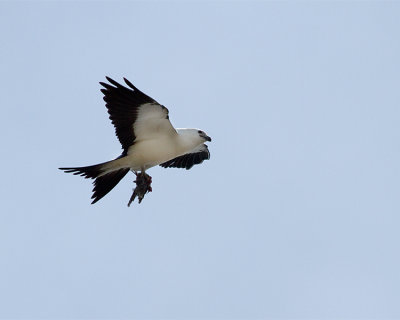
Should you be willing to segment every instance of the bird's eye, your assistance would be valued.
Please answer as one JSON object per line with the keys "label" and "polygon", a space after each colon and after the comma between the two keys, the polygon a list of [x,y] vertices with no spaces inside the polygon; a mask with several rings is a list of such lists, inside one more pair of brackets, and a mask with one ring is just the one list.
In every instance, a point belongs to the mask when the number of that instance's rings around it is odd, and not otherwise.
{"label": "bird's eye", "polygon": [[204,134],[204,132],[200,130],[198,130],[199,135],[200,134]]}

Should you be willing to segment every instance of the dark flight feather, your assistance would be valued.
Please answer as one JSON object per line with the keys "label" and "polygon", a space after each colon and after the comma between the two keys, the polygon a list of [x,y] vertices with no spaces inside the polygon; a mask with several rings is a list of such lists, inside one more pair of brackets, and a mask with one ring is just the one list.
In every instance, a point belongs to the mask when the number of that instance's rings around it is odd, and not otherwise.
{"label": "dark flight feather", "polygon": [[101,91],[104,95],[103,99],[106,103],[110,119],[115,128],[115,132],[121,144],[124,151],[123,154],[125,155],[129,147],[133,145],[136,138],[133,126],[136,120],[140,106],[147,103],[157,103],[156,101],[139,90],[126,79],[124,79],[129,88],[125,87],[109,77],[105,77],[112,85],[102,82],[99,83],[106,89],[101,89]]}
{"label": "dark flight feather", "polygon": [[197,152],[185,154],[181,156],[175,158],[161,164],[159,165],[165,168],[185,168],[188,170],[192,168],[193,166],[201,163],[205,160],[209,160],[210,158],[210,153],[209,153],[207,145],[204,145],[205,149],[206,150],[201,150]]}

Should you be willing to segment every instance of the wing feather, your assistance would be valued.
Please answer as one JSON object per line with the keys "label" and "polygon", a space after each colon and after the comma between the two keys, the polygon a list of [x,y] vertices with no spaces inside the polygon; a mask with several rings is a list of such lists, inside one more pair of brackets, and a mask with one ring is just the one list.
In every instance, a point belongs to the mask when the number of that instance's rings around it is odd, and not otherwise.
{"label": "wing feather", "polygon": [[161,164],[159,165],[165,168],[186,168],[187,170],[191,169],[194,165],[199,164],[200,164],[205,160],[209,160],[210,158],[210,154],[207,145],[203,144],[201,146],[191,151],[191,152],[175,158]]}
{"label": "wing feather", "polygon": [[[104,95],[103,99],[106,104],[110,119],[115,128],[116,134],[121,144],[125,155],[140,134],[145,135],[150,133],[155,128],[161,127],[172,132],[176,131],[169,122],[168,109],[158,103],[153,99],[142,92],[134,86],[131,82],[124,78],[124,80],[128,87],[126,87],[109,77],[106,77],[109,83],[99,82],[102,87],[101,91]],[[140,123],[140,130],[134,126]],[[153,125],[155,120],[158,126]],[[162,126],[158,125],[161,120]],[[148,128],[147,130],[142,128]]]}

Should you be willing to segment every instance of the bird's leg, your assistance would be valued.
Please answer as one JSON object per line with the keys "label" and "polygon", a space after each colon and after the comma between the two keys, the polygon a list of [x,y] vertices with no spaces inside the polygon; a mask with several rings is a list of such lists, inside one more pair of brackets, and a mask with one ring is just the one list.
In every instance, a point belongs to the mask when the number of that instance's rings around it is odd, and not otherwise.
{"label": "bird's leg", "polygon": [[151,192],[152,190],[151,184],[152,180],[151,176],[145,173],[144,169],[139,173],[135,172],[136,178],[135,182],[136,186],[130,199],[128,203],[128,208],[135,199],[137,195],[138,198],[138,202],[141,203],[146,193]]}

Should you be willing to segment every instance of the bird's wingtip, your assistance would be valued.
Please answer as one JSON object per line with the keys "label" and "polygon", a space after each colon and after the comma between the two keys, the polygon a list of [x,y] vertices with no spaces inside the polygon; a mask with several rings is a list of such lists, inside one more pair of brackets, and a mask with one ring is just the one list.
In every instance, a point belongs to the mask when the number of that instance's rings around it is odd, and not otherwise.
{"label": "bird's wingtip", "polygon": [[127,78],[123,77],[123,78],[125,82],[131,89],[138,90]]}

